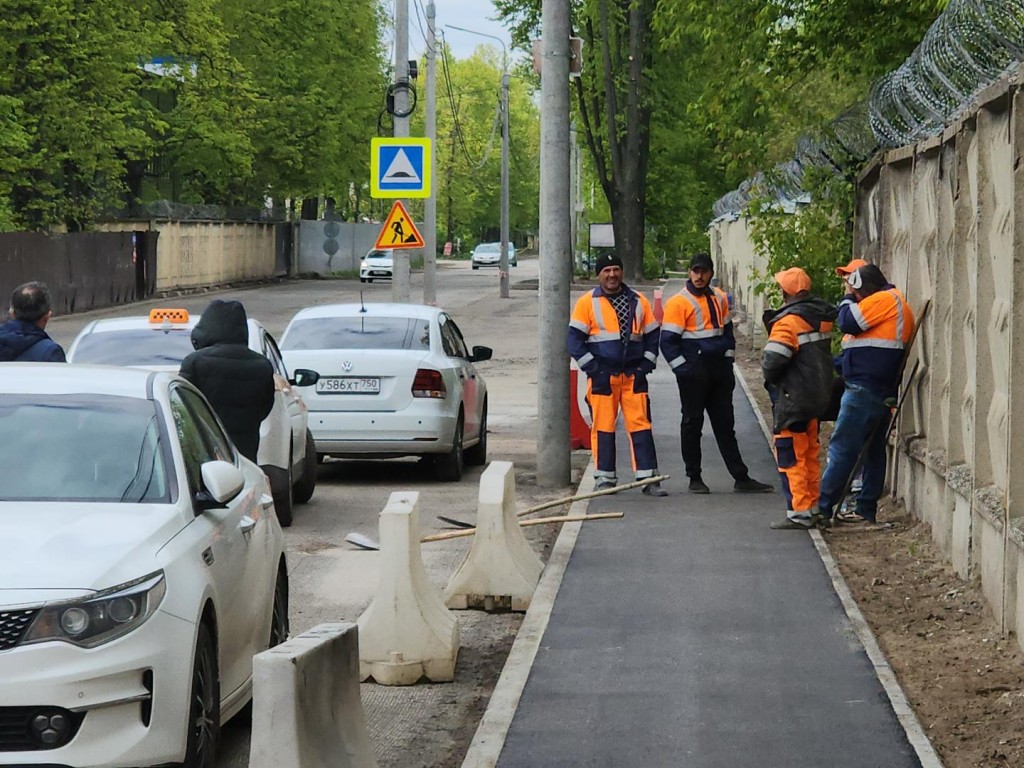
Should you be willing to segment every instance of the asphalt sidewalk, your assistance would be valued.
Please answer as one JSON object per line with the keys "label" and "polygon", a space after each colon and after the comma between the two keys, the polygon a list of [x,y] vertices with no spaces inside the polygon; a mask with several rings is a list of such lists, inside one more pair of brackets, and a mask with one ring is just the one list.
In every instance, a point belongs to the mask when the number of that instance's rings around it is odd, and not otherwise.
{"label": "asphalt sidewalk", "polygon": [[[588,512],[624,511],[625,521],[565,526],[464,766],[493,765],[503,768],[550,766],[787,768],[940,766],[817,533],[769,530],[768,523],[784,514],[782,494],[737,494],[705,423],[703,476],[713,493],[705,496],[689,495],[679,450],[679,402],[674,380],[663,364],[651,379],[652,415],[661,471],[670,475],[667,498],[647,498],[637,490],[591,501]],[[739,384],[734,397],[738,441],[753,478],[777,484],[777,471],[761,424]],[[631,479],[628,450],[620,428],[618,463],[620,483]]]}

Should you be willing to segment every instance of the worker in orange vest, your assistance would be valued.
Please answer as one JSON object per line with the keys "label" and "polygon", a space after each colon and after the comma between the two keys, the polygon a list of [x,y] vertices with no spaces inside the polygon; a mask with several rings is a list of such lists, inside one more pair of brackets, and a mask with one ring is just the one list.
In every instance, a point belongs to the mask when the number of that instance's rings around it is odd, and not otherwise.
{"label": "worker in orange vest", "polygon": [[857,496],[855,511],[841,512],[837,517],[842,522],[876,522],[877,503],[884,485],[888,424],[899,386],[905,349],[913,335],[915,317],[903,294],[892,285],[877,266],[868,264],[850,271],[845,277],[847,293],[839,305],[837,324],[843,332],[841,365],[845,386],[838,417],[829,443],[827,467],[822,478],[818,508],[822,525],[832,523],[833,512],[863,450],[863,485]]}
{"label": "worker in orange vest", "polygon": [[762,355],[762,368],[766,389],[770,392],[772,403],[774,446],[781,484],[787,503],[786,520],[770,524],[773,529],[807,529],[815,524],[820,493],[819,418],[828,409],[835,377],[831,346],[832,327],[837,314],[836,307],[810,294],[811,280],[804,270],[794,267],[777,273],[774,278],[783,293],[783,307],[765,312],[764,321],[769,337]]}
{"label": "worker in orange vest", "polygon": [[732,398],[735,382],[734,372],[735,340],[727,294],[709,284],[715,272],[712,260],[707,253],[698,253],[691,259],[689,279],[681,291],[666,302],[659,347],[676,377],[682,407],[681,432],[681,450],[691,493],[706,494],[711,491],[702,478],[701,437],[705,411],[707,411],[719,450],[734,481],[734,490],[738,492],[771,492],[774,487],[750,478],[737,444]]}
{"label": "worker in orange vest", "polygon": [[[647,376],[655,369],[660,326],[646,298],[623,284],[622,260],[614,254],[603,254],[596,259],[595,266],[599,287],[580,297],[572,313],[567,340],[568,350],[588,379],[587,399],[592,413],[591,447],[595,466],[596,490],[613,488],[617,483],[615,431],[620,408],[629,434],[633,470],[637,480],[657,476],[657,459],[650,418]],[[643,486],[642,493],[649,496],[666,496],[667,492],[657,482]]]}

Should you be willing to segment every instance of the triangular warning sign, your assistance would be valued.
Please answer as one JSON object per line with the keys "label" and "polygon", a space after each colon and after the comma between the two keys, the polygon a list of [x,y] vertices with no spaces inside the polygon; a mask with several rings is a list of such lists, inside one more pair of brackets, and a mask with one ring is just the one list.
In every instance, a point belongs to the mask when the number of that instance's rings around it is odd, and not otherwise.
{"label": "triangular warning sign", "polygon": [[426,245],[411,217],[400,200],[395,200],[391,210],[382,228],[375,245],[375,249],[409,249],[422,248]]}

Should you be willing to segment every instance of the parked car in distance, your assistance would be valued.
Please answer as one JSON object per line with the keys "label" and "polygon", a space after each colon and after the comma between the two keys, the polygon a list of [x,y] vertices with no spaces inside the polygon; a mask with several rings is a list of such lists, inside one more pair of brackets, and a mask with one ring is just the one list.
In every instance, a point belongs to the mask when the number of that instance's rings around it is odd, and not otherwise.
{"label": "parked car in distance", "polygon": [[[276,342],[271,334],[256,320],[248,318],[249,348],[267,357],[274,369],[276,394],[272,413],[261,423],[258,462],[271,480],[277,514],[282,525],[290,527],[293,516],[293,502],[305,503],[311,499],[315,490],[317,469],[312,437],[308,429],[307,408],[296,387],[311,385],[315,372],[294,372],[298,378],[290,377]],[[84,327],[69,347],[67,357],[68,363],[128,366],[177,372],[181,362],[193,349],[190,334],[198,319],[191,316],[187,310],[178,308],[154,308],[149,315],[94,320]]]}
{"label": "parked car in distance", "polygon": [[438,479],[455,481],[461,477],[464,463],[480,466],[486,462],[488,400],[485,382],[473,363],[490,359],[493,350],[478,345],[469,351],[459,327],[445,310],[430,306],[394,303],[324,305],[301,310],[293,317],[282,337],[282,351],[288,364],[301,367],[316,366],[321,376],[306,397],[317,455],[344,458],[389,458],[413,455],[429,457]]}
{"label": "parked car in distance", "polygon": [[[477,269],[481,267],[493,266],[497,267],[500,263],[501,243],[481,243],[474,248],[471,257],[471,265],[473,269]],[[517,261],[515,249],[511,242],[508,245],[508,263],[509,267],[517,267]]]}
{"label": "parked car in distance", "polygon": [[235,450],[204,397],[187,381],[165,372],[94,365],[4,364],[0,384],[0,543],[0,764],[105,767],[182,765],[192,768],[213,765],[221,725],[252,700],[252,656],[284,641],[288,634],[288,576],[283,537],[265,474]]}
{"label": "parked car in distance", "polygon": [[371,249],[364,256],[360,263],[359,277],[361,282],[371,283],[376,279],[393,279],[393,249]]}

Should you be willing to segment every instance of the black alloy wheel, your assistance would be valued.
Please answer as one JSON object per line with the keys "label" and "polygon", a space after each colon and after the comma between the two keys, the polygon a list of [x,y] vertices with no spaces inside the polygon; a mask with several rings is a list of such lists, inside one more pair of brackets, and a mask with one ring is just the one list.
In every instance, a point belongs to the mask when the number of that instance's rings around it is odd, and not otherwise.
{"label": "black alloy wheel", "polygon": [[200,624],[198,634],[193,666],[190,707],[189,712],[185,768],[215,768],[220,734],[220,697],[217,653],[215,644],[206,623]]}
{"label": "black alloy wheel", "polygon": [[278,572],[275,589],[268,648],[273,648],[287,641],[289,634],[288,602],[289,598],[287,574],[282,566]]}
{"label": "black alloy wheel", "polygon": [[305,455],[302,465],[302,476],[293,488],[293,501],[302,504],[308,503],[314,494],[317,480],[318,460],[314,440],[310,432],[307,428],[305,442]]}
{"label": "black alloy wheel", "polygon": [[481,416],[480,429],[480,438],[477,444],[465,450],[465,463],[470,466],[481,466],[485,464],[487,460],[487,405],[485,401]]}
{"label": "black alloy wheel", "polygon": [[450,453],[435,457],[435,474],[439,481],[456,482],[461,479],[464,463],[464,451],[463,446],[464,424],[463,415],[460,411],[453,439],[453,446]]}

